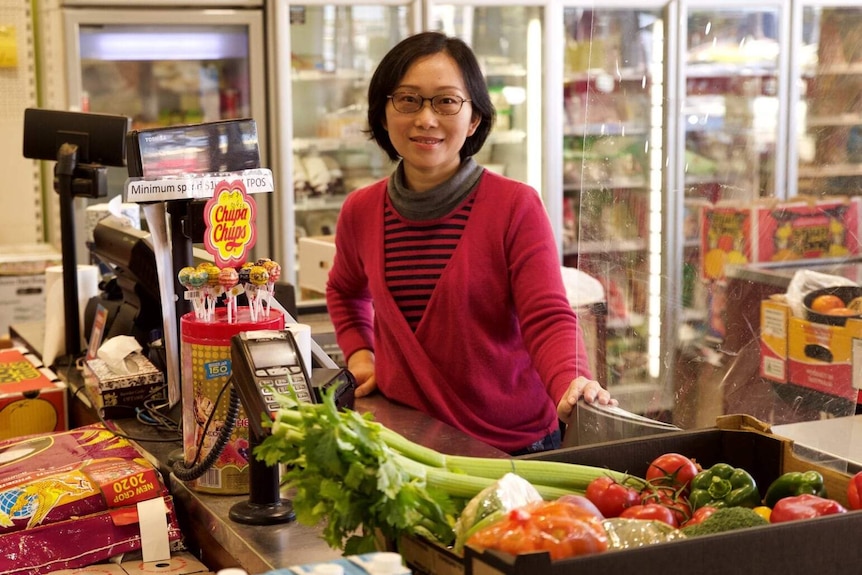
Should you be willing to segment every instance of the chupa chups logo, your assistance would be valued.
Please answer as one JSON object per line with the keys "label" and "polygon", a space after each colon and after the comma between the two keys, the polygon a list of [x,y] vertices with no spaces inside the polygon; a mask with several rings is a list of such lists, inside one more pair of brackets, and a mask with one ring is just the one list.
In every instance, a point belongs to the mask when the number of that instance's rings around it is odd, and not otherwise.
{"label": "chupa chups logo", "polygon": [[235,267],[245,262],[249,251],[256,242],[255,220],[256,216],[256,204],[252,197],[248,194],[242,180],[236,180],[232,182],[223,181],[218,183],[212,198],[206,203],[205,214],[206,228],[205,245],[208,252],[213,256],[218,267]]}

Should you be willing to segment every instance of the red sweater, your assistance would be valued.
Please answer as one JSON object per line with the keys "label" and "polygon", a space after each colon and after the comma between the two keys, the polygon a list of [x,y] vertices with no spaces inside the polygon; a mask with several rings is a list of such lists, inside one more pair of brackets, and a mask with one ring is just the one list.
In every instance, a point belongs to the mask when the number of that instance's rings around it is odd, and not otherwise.
{"label": "red sweater", "polygon": [[474,206],[459,244],[437,284],[415,333],[408,325],[385,284],[383,248],[385,180],[349,194],[342,208],[336,231],[336,254],[327,287],[327,303],[339,345],[346,357],[365,347],[375,352],[375,373],[380,391],[389,399],[412,406],[506,452],[526,447],[557,428],[556,406],[571,381],[579,375],[590,377],[587,356],[575,314],[568,303],[560,272],[559,258],[548,218],[536,190],[486,170],[478,185]]}

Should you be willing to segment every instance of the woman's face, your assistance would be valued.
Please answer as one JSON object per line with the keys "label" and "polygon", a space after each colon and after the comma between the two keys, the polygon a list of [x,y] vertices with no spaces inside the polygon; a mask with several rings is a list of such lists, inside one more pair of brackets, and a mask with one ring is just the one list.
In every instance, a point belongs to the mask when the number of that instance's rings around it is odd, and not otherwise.
{"label": "woman's face", "polygon": [[[441,115],[433,111],[429,101],[424,101],[420,110],[413,113],[402,113],[396,110],[391,101],[387,102],[385,127],[392,143],[403,160],[407,186],[416,191],[423,191],[442,183],[454,174],[460,164],[459,152],[467,138],[474,133],[480,121],[478,116],[474,117],[471,102],[464,102],[459,113],[452,115]],[[442,52],[415,60],[393,92],[410,92],[425,98],[446,95],[469,99],[460,68],[451,56]]]}

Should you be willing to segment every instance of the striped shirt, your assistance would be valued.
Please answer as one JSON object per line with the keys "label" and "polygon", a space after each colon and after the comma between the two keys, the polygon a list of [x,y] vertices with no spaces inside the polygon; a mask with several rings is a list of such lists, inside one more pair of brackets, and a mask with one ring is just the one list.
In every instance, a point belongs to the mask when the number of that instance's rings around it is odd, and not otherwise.
{"label": "striped shirt", "polygon": [[461,205],[444,218],[428,221],[412,221],[404,219],[395,211],[387,197],[384,210],[384,246],[386,283],[397,305],[414,332],[420,322],[438,280],[459,243],[474,203],[476,193],[471,193]]}

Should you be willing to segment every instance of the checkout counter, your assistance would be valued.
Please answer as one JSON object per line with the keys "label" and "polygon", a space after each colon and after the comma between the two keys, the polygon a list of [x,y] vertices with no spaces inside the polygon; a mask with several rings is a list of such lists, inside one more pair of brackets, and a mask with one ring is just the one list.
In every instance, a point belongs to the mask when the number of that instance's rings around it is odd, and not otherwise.
{"label": "checkout counter", "polygon": [[[247,499],[248,495],[222,495],[195,491],[171,473],[170,464],[173,455],[182,448],[182,437],[175,432],[161,431],[132,419],[115,420],[121,432],[132,438],[161,470],[174,499],[178,518],[187,546],[212,571],[229,567],[240,567],[253,574],[293,565],[327,561],[341,556],[340,552],[329,547],[320,536],[320,528],[303,525],[295,521],[284,524],[260,526],[240,524],[229,519],[230,508]],[[355,410],[361,413],[371,413],[377,421],[410,439],[444,453],[483,457],[509,457],[505,453],[472,438],[452,427],[411,408],[393,403],[378,394],[355,400]],[[58,369],[58,373],[69,385],[71,428],[97,422],[98,418],[90,406],[79,371],[73,368],[68,370]],[[42,324],[35,322],[12,327],[13,338],[24,343],[41,342]],[[181,418],[182,403],[178,403],[170,414],[176,420]],[[28,345],[31,351],[38,352],[34,345]],[[290,500],[290,492],[284,492],[283,496]]]}

